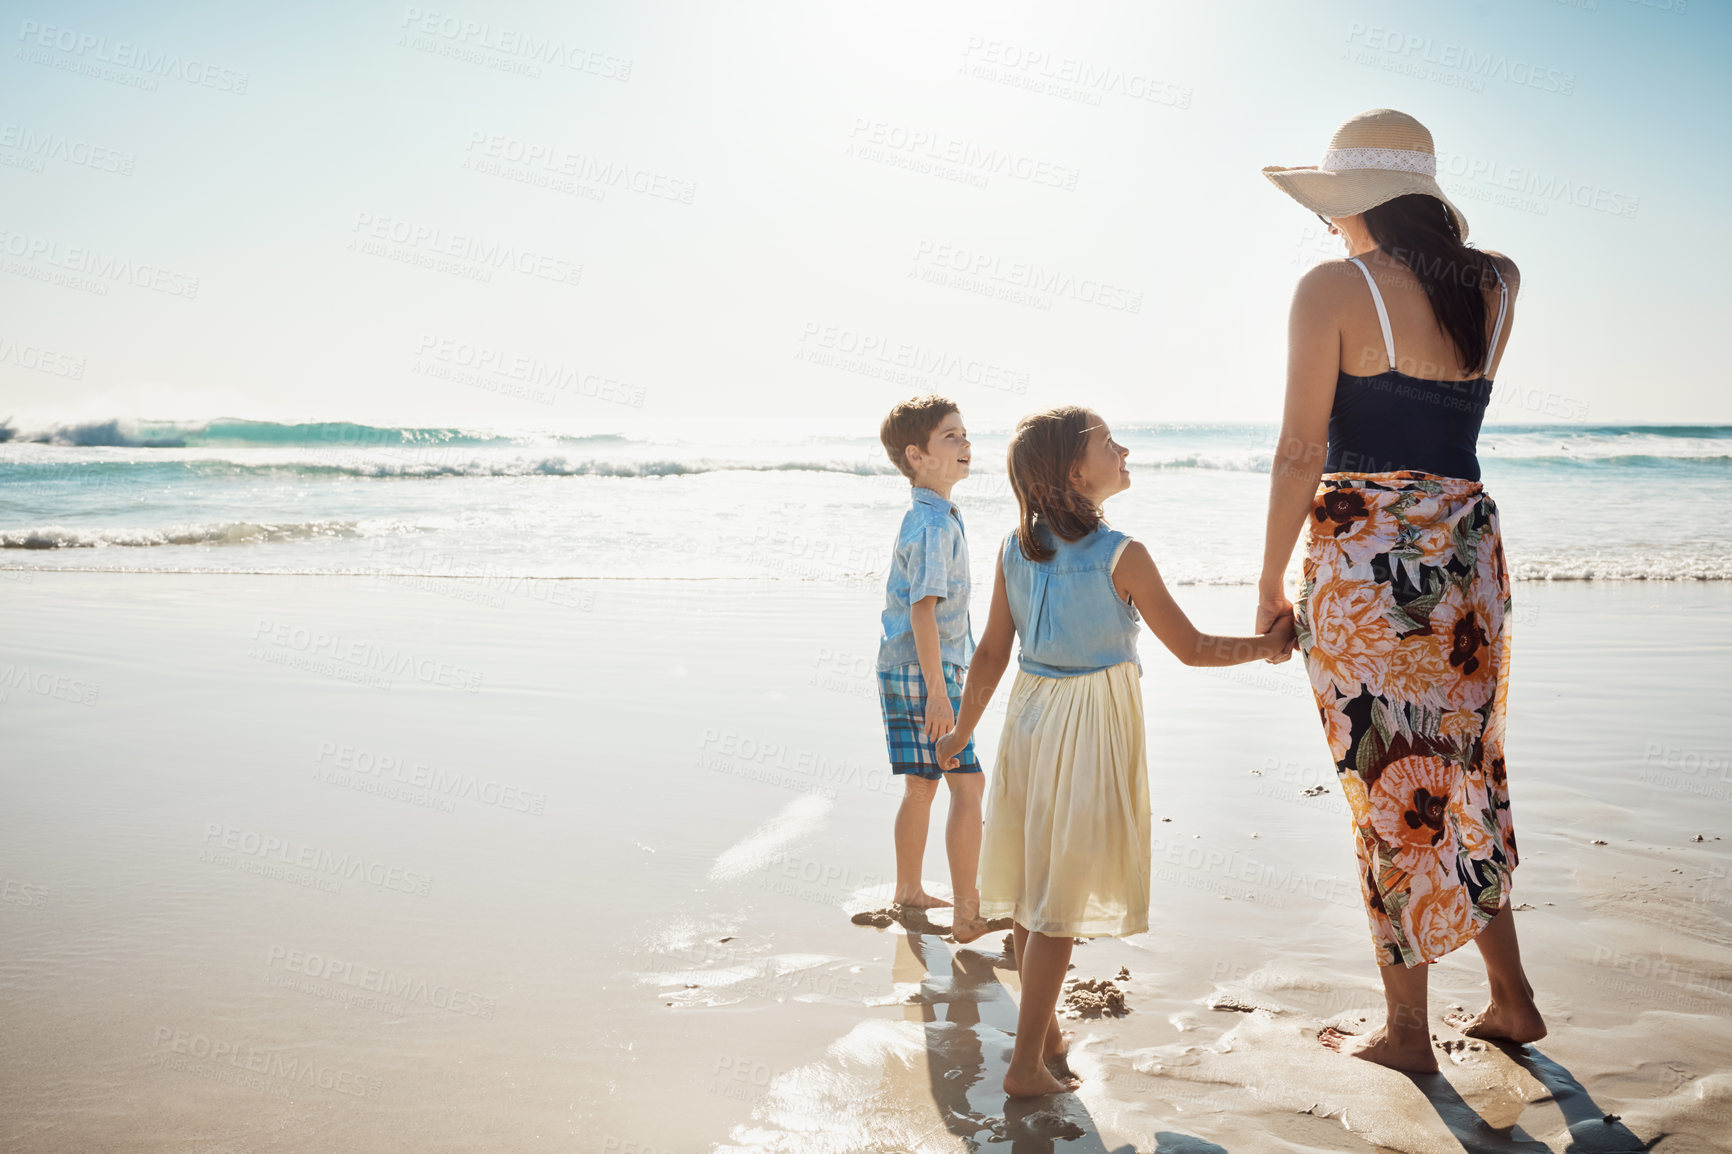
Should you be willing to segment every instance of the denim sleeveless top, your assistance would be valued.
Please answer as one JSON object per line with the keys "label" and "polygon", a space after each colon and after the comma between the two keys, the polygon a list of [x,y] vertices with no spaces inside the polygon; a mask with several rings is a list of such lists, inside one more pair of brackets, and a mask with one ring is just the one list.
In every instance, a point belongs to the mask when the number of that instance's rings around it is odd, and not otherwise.
{"label": "denim sleeveless top", "polygon": [[1042,541],[1056,548],[1052,559],[1041,563],[1024,558],[1014,531],[1005,538],[1001,560],[1010,610],[1019,640],[1019,668],[1031,674],[1052,678],[1081,676],[1129,661],[1141,666],[1136,649],[1141,617],[1133,606],[1119,597],[1112,580],[1112,568],[1128,536],[1103,526],[1076,542],[1062,541],[1037,524]]}
{"label": "denim sleeveless top", "polygon": [[1487,377],[1507,312],[1508,291],[1500,272],[1496,273],[1500,288],[1500,306],[1480,376],[1468,380],[1450,381],[1416,378],[1396,371],[1394,340],[1383,298],[1367,267],[1356,258],[1350,258],[1366,279],[1378,316],[1390,369],[1369,378],[1339,372],[1329,422],[1325,473],[1373,473],[1409,470],[1475,481],[1481,476],[1476,443],[1494,383]]}

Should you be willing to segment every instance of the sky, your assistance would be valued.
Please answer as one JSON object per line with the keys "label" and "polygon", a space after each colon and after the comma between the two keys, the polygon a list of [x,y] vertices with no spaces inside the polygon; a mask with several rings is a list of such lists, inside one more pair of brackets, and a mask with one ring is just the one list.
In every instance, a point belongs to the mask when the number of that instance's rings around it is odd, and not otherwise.
{"label": "sky", "polygon": [[1469,218],[1472,242],[1510,254],[1524,271],[1518,327],[1501,367],[1493,421],[1732,422],[1721,336],[1732,301],[1727,277],[1731,15],[1707,0],[1018,4],[529,3],[427,0],[413,4],[7,4],[0,28],[0,414],[21,422],[229,417],[637,434],[766,427],[871,436],[889,403],[932,388],[956,398],[974,428],[1003,428],[1038,406],[1089,403],[1116,422],[1279,420],[1288,300],[1297,276],[1340,244],[1260,175],[1262,166],[1316,164],[1337,123],[1369,107],[1411,112],[1434,133],[1444,187]]}

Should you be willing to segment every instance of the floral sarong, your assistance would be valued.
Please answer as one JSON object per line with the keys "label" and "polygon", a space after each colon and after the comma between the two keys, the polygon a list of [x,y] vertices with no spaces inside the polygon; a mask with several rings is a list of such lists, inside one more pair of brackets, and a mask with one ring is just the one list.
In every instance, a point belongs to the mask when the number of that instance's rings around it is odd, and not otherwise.
{"label": "floral sarong", "polygon": [[1503,750],[1507,695],[1510,595],[1497,509],[1478,482],[1406,471],[1368,474],[1333,473],[1323,476],[1312,510],[1301,596],[1295,612],[1297,636],[1354,825],[1362,888],[1380,965],[1434,961],[1472,939],[1509,902],[1510,874],[1517,863]]}

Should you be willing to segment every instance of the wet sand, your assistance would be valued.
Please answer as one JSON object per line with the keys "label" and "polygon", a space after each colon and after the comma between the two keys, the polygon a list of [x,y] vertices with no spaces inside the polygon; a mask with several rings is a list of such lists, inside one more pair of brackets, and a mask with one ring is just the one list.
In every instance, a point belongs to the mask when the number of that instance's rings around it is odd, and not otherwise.
{"label": "wet sand", "polygon": [[[473,581],[48,573],[0,574],[0,1080],[0,1148],[39,1151],[658,1151],[743,1150],[1580,1151],[1732,1149],[1732,806],[1732,591],[1718,584],[1519,585],[1509,747],[1516,828],[1518,928],[1551,1037],[1522,1051],[1457,1046],[1442,1013],[1483,1002],[1483,974],[1469,949],[1432,973],[1442,1075],[1415,1079],[1326,1053],[1315,1032],[1377,1016],[1381,1004],[1341,800],[1298,664],[1188,671],[1149,644],[1144,655],[1156,845],[1151,933],[1079,947],[1074,977],[1122,980],[1129,1014],[1073,1021],[1080,1094],[1009,1107],[997,1087],[1012,1043],[1018,987],[999,933],[959,947],[939,931],[851,924],[888,897],[890,824],[900,786],[886,774],[873,684],[876,590],[788,582],[571,582],[486,588]],[[1204,627],[1238,632],[1251,614],[1249,589],[1181,588],[1180,599]],[[928,879],[944,883],[941,812],[928,845]],[[990,717],[980,737],[988,767],[998,734]]]}

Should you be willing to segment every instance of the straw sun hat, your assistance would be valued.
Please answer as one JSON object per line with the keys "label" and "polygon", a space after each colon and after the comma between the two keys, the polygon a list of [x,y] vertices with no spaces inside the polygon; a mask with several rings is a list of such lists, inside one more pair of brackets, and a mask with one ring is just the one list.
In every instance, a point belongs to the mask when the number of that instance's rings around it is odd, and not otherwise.
{"label": "straw sun hat", "polygon": [[1358,214],[1402,195],[1421,193],[1440,199],[1454,217],[1463,240],[1467,239],[1468,225],[1462,213],[1444,194],[1436,179],[1436,157],[1431,133],[1413,117],[1392,109],[1373,109],[1350,118],[1336,130],[1319,165],[1300,167],[1265,167],[1262,171],[1268,179],[1310,211],[1332,219]]}

